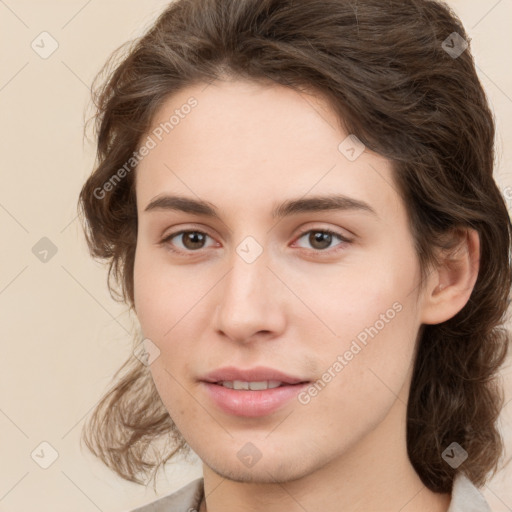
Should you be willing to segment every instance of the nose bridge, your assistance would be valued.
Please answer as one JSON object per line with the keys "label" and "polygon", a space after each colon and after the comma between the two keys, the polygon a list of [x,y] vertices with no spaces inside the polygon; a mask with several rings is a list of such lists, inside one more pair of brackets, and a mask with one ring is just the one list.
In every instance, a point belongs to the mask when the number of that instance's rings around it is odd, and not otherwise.
{"label": "nose bridge", "polygon": [[268,249],[265,249],[253,236],[246,236],[234,249],[230,262],[231,270],[227,276],[227,281],[226,298],[232,298],[236,301],[242,300],[257,300],[260,295],[265,292],[265,283],[271,273],[267,267],[268,263]]}
{"label": "nose bridge", "polygon": [[216,311],[217,315],[217,327],[230,337],[243,341],[260,331],[274,331],[280,328],[280,317],[281,313],[276,303],[278,299],[275,288],[276,278],[267,266],[269,264],[268,251],[253,236],[247,236],[234,248],[230,260],[230,270],[225,278],[222,294]]}

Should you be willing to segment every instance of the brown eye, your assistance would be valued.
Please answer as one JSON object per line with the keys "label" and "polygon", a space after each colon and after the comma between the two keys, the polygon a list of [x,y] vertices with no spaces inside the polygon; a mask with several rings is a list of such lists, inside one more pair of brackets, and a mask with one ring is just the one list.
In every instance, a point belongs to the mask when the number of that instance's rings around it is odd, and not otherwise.
{"label": "brown eye", "polygon": [[182,233],[182,241],[184,245],[187,249],[199,249],[203,247],[206,235],[203,233],[192,231]]}
{"label": "brown eye", "polygon": [[[169,235],[162,240],[162,244],[168,245],[171,250],[178,252],[193,252],[204,248],[205,246],[206,239],[211,237],[202,231],[192,230],[187,231],[183,230]],[[181,240],[181,244],[175,242]]]}
{"label": "brown eye", "polygon": [[311,244],[313,248],[322,250],[328,248],[332,241],[332,236],[330,233],[318,231],[312,231],[309,235],[308,240],[310,244]]}
{"label": "brown eye", "polygon": [[[311,248],[317,251],[326,251],[326,249],[330,249],[332,247],[342,246],[346,243],[350,243],[350,241],[340,234],[330,230],[326,229],[318,229],[316,230],[310,230],[305,232],[300,236],[298,240],[301,240],[307,236],[307,241]],[[336,245],[332,245],[336,238],[342,242]]]}

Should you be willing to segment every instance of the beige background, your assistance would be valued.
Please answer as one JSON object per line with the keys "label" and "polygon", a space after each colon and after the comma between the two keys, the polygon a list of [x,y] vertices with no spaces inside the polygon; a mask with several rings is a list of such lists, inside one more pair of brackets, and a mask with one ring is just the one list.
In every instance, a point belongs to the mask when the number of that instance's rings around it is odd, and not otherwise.
{"label": "beige background", "polygon": [[[110,52],[123,42],[141,34],[168,2],[161,0],[70,0],[66,1],[0,0],[0,30],[2,63],[0,68],[1,150],[0,220],[2,243],[0,271],[0,311],[2,346],[0,365],[0,511],[19,512],[26,510],[92,512],[98,510],[106,512],[124,511],[155,499],[152,489],[121,480],[86,452],[81,453],[78,442],[84,419],[107,388],[110,378],[130,352],[133,321],[124,307],[112,301],[106,288],[106,270],[89,258],[76,216],[76,200],[82,183],[91,170],[94,158],[94,144],[82,139],[84,118],[90,114],[89,85]],[[512,1],[454,0],[448,2],[461,17],[470,35],[480,76],[496,114],[498,132],[499,184],[512,193],[512,121],[512,70],[509,65],[512,46]],[[495,512],[512,510],[512,464],[482,489]],[[197,458],[195,463],[170,464],[159,482],[159,495],[167,494],[201,474]],[[509,365],[503,372],[507,390],[507,403],[499,421],[507,444],[507,455],[512,456],[512,371]],[[30,47],[44,30],[59,44],[57,50],[45,60]],[[31,250],[44,236],[51,240],[58,251],[44,264]],[[45,470],[37,462],[48,461],[54,449],[58,458]],[[49,36],[45,36],[45,49],[51,48]]]}

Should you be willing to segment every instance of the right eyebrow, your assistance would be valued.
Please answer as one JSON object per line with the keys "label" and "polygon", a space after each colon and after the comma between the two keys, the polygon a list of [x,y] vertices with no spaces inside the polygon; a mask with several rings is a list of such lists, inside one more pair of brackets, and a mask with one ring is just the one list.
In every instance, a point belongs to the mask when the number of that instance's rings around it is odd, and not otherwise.
{"label": "right eyebrow", "polygon": [[206,201],[189,198],[183,196],[169,195],[165,195],[153,199],[146,207],[144,211],[163,210],[172,210],[195,214],[220,219],[220,217],[215,207]]}

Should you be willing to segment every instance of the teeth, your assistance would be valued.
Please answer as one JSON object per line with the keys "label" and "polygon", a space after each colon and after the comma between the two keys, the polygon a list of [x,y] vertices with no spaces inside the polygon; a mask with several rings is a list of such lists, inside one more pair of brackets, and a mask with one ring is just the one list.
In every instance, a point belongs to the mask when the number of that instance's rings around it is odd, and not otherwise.
{"label": "teeth", "polygon": [[248,390],[250,386],[250,384],[249,382],[239,381],[235,380],[234,382],[233,380],[233,389],[238,390]]}
{"label": "teeth", "polygon": [[223,386],[230,389],[239,390],[260,390],[271,389],[279,387],[282,383],[279,381],[263,381],[251,382],[235,380],[236,381],[224,381],[220,383]]}

